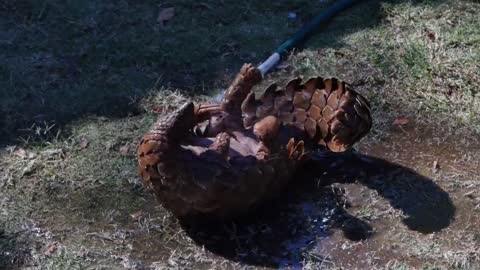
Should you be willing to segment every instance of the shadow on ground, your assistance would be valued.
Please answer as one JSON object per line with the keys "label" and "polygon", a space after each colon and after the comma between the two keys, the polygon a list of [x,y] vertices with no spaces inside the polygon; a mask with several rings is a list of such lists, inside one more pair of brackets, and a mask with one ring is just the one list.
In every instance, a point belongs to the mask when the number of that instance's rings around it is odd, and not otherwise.
{"label": "shadow on ground", "polygon": [[[417,173],[411,169],[388,161],[380,158],[365,155],[356,153],[335,164],[340,168],[337,172],[332,172],[333,175],[337,174],[337,177],[332,178],[334,182],[338,181],[346,183],[350,183],[356,181],[365,186],[376,191],[379,195],[388,200],[391,206],[402,211],[405,217],[403,221],[408,228],[415,231],[426,234],[437,232],[449,226],[454,219],[456,209],[448,193],[436,184],[434,180],[428,178]],[[327,180],[324,182],[332,182],[332,180]]]}
{"label": "shadow on ground", "polygon": [[[437,232],[449,226],[455,215],[455,208],[449,195],[432,180],[422,176],[410,169],[379,158],[358,154],[322,158],[320,162],[311,163],[305,171],[322,171],[327,173],[317,181],[317,188],[312,184],[314,175],[303,175],[298,178],[310,183],[298,188],[292,188],[273,203],[265,206],[253,216],[240,220],[222,223],[194,224],[184,224],[185,229],[195,242],[212,252],[228,259],[252,265],[271,267],[290,266],[299,266],[305,261],[325,260],[328,255],[315,252],[315,248],[321,247],[323,242],[328,240],[333,233],[340,230],[343,234],[342,241],[359,241],[366,240],[376,233],[371,224],[348,213],[349,203],[338,183],[350,183],[357,182],[377,191],[379,195],[388,200],[391,206],[402,211],[404,216],[403,223],[411,230],[426,234]],[[327,168],[321,164],[334,164]]]}
{"label": "shadow on ground", "polygon": [[19,269],[24,263],[27,257],[29,257],[29,250],[23,249],[17,241],[15,235],[8,234],[0,228],[0,269]]}
{"label": "shadow on ground", "polygon": [[[5,0],[0,5],[0,99],[0,144],[14,143],[19,135],[41,137],[56,136],[54,130],[72,121],[93,114],[110,117],[121,117],[138,113],[137,102],[154,86],[171,86],[197,93],[225,84],[245,61],[258,63],[283,41],[307,22],[329,3],[314,1],[277,1],[273,3],[250,0],[240,2],[207,0],[200,3],[183,0],[173,1],[170,6],[175,7],[175,16],[164,26],[157,21],[159,9],[157,1],[144,1],[140,3],[129,1],[47,1]],[[381,3],[400,3],[404,1],[372,1],[363,1],[339,16],[308,43],[311,48],[326,47],[341,48],[344,35],[377,25],[383,15]],[[415,1],[416,4],[439,4],[439,1]],[[287,17],[289,12],[295,12],[299,15],[295,21]]]}

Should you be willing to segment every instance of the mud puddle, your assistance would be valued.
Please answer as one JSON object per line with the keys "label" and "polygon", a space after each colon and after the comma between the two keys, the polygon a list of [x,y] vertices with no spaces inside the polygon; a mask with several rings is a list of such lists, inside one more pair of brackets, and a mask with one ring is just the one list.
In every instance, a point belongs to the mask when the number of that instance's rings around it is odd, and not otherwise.
{"label": "mud puddle", "polygon": [[399,261],[411,267],[420,267],[430,262],[424,258],[431,258],[431,264],[436,265],[436,259],[451,256],[452,265],[440,265],[444,267],[459,266],[468,267],[472,260],[478,260],[478,254],[470,252],[480,247],[479,235],[480,227],[480,194],[478,190],[480,183],[480,158],[480,144],[476,139],[452,135],[444,131],[435,131],[423,127],[396,127],[387,139],[381,142],[365,142],[360,148],[360,160],[344,162],[336,166],[346,175],[341,175],[346,200],[345,207],[347,213],[364,221],[371,226],[374,233],[365,240],[355,241],[338,232],[320,240],[314,251],[335,265],[349,269],[365,269],[380,268]]}

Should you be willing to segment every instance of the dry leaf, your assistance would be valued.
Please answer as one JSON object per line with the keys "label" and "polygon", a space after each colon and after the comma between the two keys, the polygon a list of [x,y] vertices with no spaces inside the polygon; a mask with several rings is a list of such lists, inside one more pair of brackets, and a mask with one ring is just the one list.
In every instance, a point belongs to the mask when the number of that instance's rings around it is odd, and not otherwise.
{"label": "dry leaf", "polygon": [[28,156],[27,155],[26,149],[25,151],[23,148],[19,148],[13,152],[13,154],[23,159],[24,159]]}
{"label": "dry leaf", "polygon": [[86,137],[82,137],[80,140],[80,143],[79,144],[81,149],[86,149],[84,148],[88,147],[88,145],[89,143],[87,138]]}
{"label": "dry leaf", "polygon": [[161,25],[163,27],[165,23],[173,18],[175,14],[175,10],[174,7],[169,7],[171,8],[164,8],[160,10],[157,20]]}
{"label": "dry leaf", "polygon": [[399,119],[395,119],[393,122],[393,125],[405,125],[409,123],[409,119],[403,118],[397,118]]}
{"label": "dry leaf", "polygon": [[55,252],[58,248],[57,244],[59,243],[55,242],[50,244],[47,246],[46,252],[45,250],[44,255],[48,256],[54,253],[55,253]]}

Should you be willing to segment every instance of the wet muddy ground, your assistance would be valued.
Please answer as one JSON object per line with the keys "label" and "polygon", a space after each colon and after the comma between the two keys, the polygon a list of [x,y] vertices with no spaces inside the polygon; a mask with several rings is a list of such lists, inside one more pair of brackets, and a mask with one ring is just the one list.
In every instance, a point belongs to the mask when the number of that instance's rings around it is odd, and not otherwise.
{"label": "wet muddy ground", "polygon": [[[0,231],[0,243],[5,250],[1,253],[0,262],[13,269],[46,265],[60,266],[69,269],[95,267],[99,269],[230,269],[247,268],[366,269],[478,269],[480,261],[480,180],[478,176],[480,145],[473,137],[455,134],[446,129],[429,129],[412,120],[408,125],[392,126],[382,134],[374,133],[361,143],[355,152],[338,155],[317,155],[315,160],[299,173],[286,192],[248,217],[224,223],[197,223],[179,222],[142,189],[135,170],[134,146],[130,148],[131,154],[110,158],[95,155],[97,149],[105,149],[105,145],[94,142],[85,150],[71,150],[53,151],[15,150],[5,154],[12,164],[19,164],[21,178],[15,178],[15,168],[11,167],[3,173],[3,188],[12,192],[0,199],[2,215],[17,223],[13,229]],[[69,163],[73,171],[63,169],[58,172],[80,177],[91,174],[84,165],[95,161],[99,167],[114,168],[119,171],[119,178],[113,186],[97,181],[103,177],[95,174],[88,186],[76,186],[78,180],[65,178],[62,174],[53,174],[55,181],[50,182],[40,181]],[[106,153],[110,157],[123,143]],[[23,168],[32,162],[31,173]],[[35,165],[38,158],[43,166]],[[89,132],[96,134],[92,126]]]}

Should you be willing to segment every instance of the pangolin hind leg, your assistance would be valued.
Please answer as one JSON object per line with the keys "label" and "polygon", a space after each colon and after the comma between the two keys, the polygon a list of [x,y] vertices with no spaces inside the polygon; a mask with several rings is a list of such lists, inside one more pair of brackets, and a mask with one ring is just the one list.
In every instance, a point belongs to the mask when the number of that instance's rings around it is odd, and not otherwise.
{"label": "pangolin hind leg", "polygon": [[271,143],[276,137],[279,131],[281,124],[281,122],[276,116],[270,115],[255,123],[253,130],[254,134],[260,142],[260,144],[257,153],[257,159],[266,159],[271,152]]}
{"label": "pangolin hind leg", "polygon": [[242,121],[242,113],[241,106],[245,99],[251,92],[252,87],[262,79],[261,74],[258,69],[251,64],[244,64],[234,80],[224,93],[224,99],[221,104],[200,105],[197,115],[199,115],[199,124],[195,127],[194,131],[196,135],[204,137],[214,137],[223,132],[229,132],[243,128]]}
{"label": "pangolin hind leg", "polygon": [[241,106],[245,99],[251,92],[252,87],[256,84],[261,81],[262,77],[261,73],[256,67],[251,64],[244,64],[241,69],[232,83],[225,92],[224,100],[222,106],[226,112],[233,116],[239,120],[241,120],[242,114]]}

